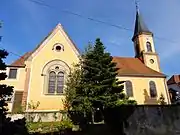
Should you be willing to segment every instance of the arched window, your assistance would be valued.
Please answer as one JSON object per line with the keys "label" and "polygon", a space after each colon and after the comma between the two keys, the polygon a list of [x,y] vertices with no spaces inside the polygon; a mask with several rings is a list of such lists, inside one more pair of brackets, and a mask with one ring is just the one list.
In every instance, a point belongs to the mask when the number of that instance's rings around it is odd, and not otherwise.
{"label": "arched window", "polygon": [[57,93],[63,93],[64,79],[64,73],[63,72],[59,72],[57,75]]}
{"label": "arched window", "polygon": [[152,98],[157,97],[157,94],[156,85],[154,81],[150,81],[149,83],[150,91],[150,95]]}
{"label": "arched window", "polygon": [[48,93],[55,93],[56,77],[56,73],[53,71],[52,70],[49,74],[49,80],[48,89]]}
{"label": "arched window", "polygon": [[130,81],[126,81],[125,85],[126,83],[126,93],[128,97],[133,97],[133,91],[132,82]]}
{"label": "arched window", "polygon": [[53,60],[49,62],[43,67],[41,75],[44,80],[43,86],[43,90],[44,94],[50,95],[57,94],[63,94],[64,90],[63,92],[64,84],[64,80],[65,80],[67,75],[70,73],[70,69],[68,65],[64,62],[60,60],[54,59],[56,60]]}
{"label": "arched window", "polygon": [[152,47],[150,42],[146,42],[147,51],[150,52],[152,52]]}
{"label": "arched window", "polygon": [[51,71],[49,74],[49,79],[48,90],[48,94],[58,94],[63,93],[64,79],[64,73],[62,72]]}

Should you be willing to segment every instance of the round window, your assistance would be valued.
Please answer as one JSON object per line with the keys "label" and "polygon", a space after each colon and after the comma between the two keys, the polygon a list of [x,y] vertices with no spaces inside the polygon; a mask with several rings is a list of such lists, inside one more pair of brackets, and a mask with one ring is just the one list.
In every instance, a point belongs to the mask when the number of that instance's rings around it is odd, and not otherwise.
{"label": "round window", "polygon": [[60,51],[61,49],[61,45],[60,47],[59,45],[55,47],[56,51]]}
{"label": "round window", "polygon": [[153,64],[154,62],[154,60],[152,59],[150,59],[150,63]]}
{"label": "round window", "polygon": [[57,70],[59,70],[59,67],[57,66],[54,68]]}

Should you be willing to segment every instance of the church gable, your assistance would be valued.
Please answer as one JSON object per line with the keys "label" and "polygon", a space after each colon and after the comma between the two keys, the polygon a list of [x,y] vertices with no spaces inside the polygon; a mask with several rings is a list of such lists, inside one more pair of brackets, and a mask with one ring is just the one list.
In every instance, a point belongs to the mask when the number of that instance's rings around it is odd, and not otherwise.
{"label": "church gable", "polygon": [[36,102],[39,101],[40,103],[39,109],[43,110],[50,106],[56,102],[57,104],[50,108],[55,110],[60,107],[60,109],[62,105],[61,101],[62,99],[60,98],[62,93],[63,93],[64,84],[71,69],[73,64],[79,62],[79,54],[80,54],[76,46],[75,45],[64,30],[62,26],[59,23],[54,30],[29,54],[29,56],[25,59],[24,64],[27,64],[27,68],[30,68],[30,74],[28,91],[27,102],[30,102],[31,100]]}
{"label": "church gable", "polygon": [[[63,53],[67,51],[66,49],[68,49],[69,52],[70,50],[72,55],[72,52],[75,56],[79,56],[80,52],[76,45],[74,43],[63,28],[59,23],[48,35],[49,36],[46,36],[36,48],[32,51],[25,53],[23,56],[16,60],[11,64],[8,66],[21,67],[25,66],[25,61],[30,61],[35,57],[42,51],[46,51],[47,54],[47,50],[43,50],[43,48],[48,48],[52,53],[52,51],[57,54],[56,52],[63,52]],[[53,41],[50,43],[48,42]]]}
{"label": "church gable", "polygon": [[57,58],[59,54],[60,55],[65,53],[69,53],[77,56],[79,55],[79,51],[75,44],[73,42],[64,30],[62,26],[59,24],[58,24],[55,29],[51,32],[50,33],[34,50],[30,56],[29,56],[27,60],[30,60],[36,57],[42,52],[42,51],[47,53],[51,53],[51,55],[55,55],[56,59]]}

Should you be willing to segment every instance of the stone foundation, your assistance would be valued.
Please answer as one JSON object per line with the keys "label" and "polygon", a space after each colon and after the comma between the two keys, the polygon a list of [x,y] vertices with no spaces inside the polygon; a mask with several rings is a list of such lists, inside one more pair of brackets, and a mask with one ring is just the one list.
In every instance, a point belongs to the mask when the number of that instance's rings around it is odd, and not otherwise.
{"label": "stone foundation", "polygon": [[66,117],[66,113],[65,113],[58,111],[55,111],[51,112],[28,112],[20,114],[10,114],[10,113],[6,116],[11,118],[11,121],[18,120],[16,119],[21,119],[25,117],[27,121],[36,122],[49,122],[56,121],[60,121],[64,118]]}

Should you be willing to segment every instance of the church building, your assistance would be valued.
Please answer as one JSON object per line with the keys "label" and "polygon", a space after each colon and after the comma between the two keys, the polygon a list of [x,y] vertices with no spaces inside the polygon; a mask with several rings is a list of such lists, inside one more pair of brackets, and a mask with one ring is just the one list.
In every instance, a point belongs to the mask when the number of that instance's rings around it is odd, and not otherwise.
{"label": "church building", "polygon": [[[14,87],[14,91],[13,98],[8,102],[9,112],[14,111],[22,105],[26,111],[32,111],[28,106],[29,102],[35,104],[39,101],[39,105],[36,111],[42,112],[45,111],[55,111],[64,110],[63,105],[65,81],[67,78],[69,73],[73,67],[73,63],[78,63],[80,53],[77,47],[73,42],[65,31],[61,24],[58,24],[38,46],[32,51],[28,52],[8,66],[6,72],[8,76],[6,80],[0,82],[2,84],[6,84]],[[155,49],[155,45],[153,39],[153,34],[148,28],[145,24],[138,10],[136,16],[134,33],[132,39],[134,45],[135,57],[113,57],[113,61],[117,63],[117,67],[119,68],[117,78],[121,81],[125,81],[124,86],[124,90],[127,95],[132,99],[136,100],[138,104],[158,104],[159,97],[163,95],[167,104],[170,104],[170,100],[166,80],[166,75],[161,72],[159,56]]]}

